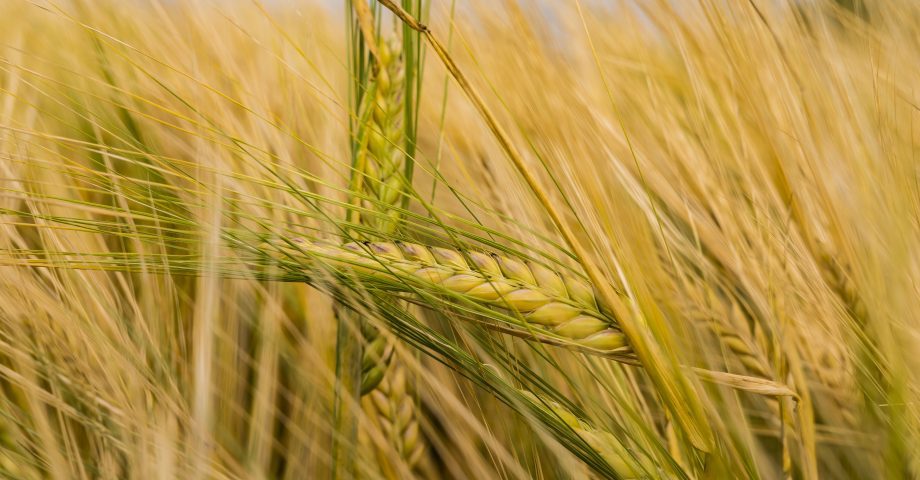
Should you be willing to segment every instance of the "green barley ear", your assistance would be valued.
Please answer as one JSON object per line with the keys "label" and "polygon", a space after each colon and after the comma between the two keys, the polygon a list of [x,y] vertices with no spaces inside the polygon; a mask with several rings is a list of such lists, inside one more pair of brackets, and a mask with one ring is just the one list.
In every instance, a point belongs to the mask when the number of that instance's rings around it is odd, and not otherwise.
{"label": "green barley ear", "polygon": [[[366,3],[356,2],[355,9],[361,27],[363,44],[367,47],[366,69],[355,78],[366,78],[358,110],[360,115],[355,148],[354,168],[351,187],[355,198],[351,204],[360,204],[362,214],[352,210],[350,220],[370,227],[377,237],[387,238],[397,231],[401,223],[400,212],[407,205],[408,197],[405,193],[411,181],[414,162],[413,158],[416,139],[418,105],[416,99],[420,88],[419,61],[419,34],[403,26],[400,36],[395,33],[401,30],[396,27],[392,38],[384,39],[380,32],[374,33],[372,25],[375,20]],[[365,370],[362,390],[369,391],[382,378],[387,361]],[[372,350],[382,348],[381,343],[387,340],[368,329]],[[420,1],[403,2],[413,12],[420,13],[423,7]]]}
{"label": "green barley ear", "polygon": [[355,173],[363,174],[366,198],[362,202],[365,211],[372,212],[361,222],[369,225],[380,235],[385,237],[394,233],[399,225],[399,203],[404,193],[406,180],[403,174],[405,154],[402,149],[405,137],[403,115],[404,82],[405,78],[403,65],[396,44],[380,41],[377,49],[378,55],[374,70],[374,88],[365,96],[364,115],[369,119],[365,128],[364,144],[358,154],[356,165],[363,166],[363,171]]}
{"label": "green barley ear", "polygon": [[[417,67],[418,35],[405,30],[400,38],[386,39],[373,28],[380,23],[364,0],[358,0],[352,5],[360,31],[353,40],[360,46],[353,58],[357,113],[352,146],[353,166],[350,188],[352,196],[347,218],[350,222],[364,226],[377,237],[388,238],[400,228],[400,212],[406,207],[407,197],[405,193],[412,176],[412,155],[414,151],[417,108],[414,101],[417,85],[412,86],[413,81],[418,82]],[[386,336],[354,314],[351,319],[360,324],[366,348],[361,359],[360,396],[370,396],[375,400],[367,404],[370,420],[386,430],[390,443],[410,470],[418,465],[424,452],[424,442],[418,430],[414,399],[401,386],[405,386],[407,373],[393,353],[394,347]],[[392,472],[394,466],[378,451],[378,462],[383,470]],[[398,418],[388,414],[398,410]],[[416,3],[416,13],[420,13],[420,4]],[[388,375],[395,375],[396,379],[388,380]],[[407,83],[407,67],[410,79]]]}
{"label": "green barley ear", "polygon": [[[354,195],[361,207],[360,213],[354,213],[352,220],[369,227],[378,236],[386,237],[396,232],[400,223],[400,203],[407,181],[403,174],[405,155],[403,149],[405,134],[403,126],[404,70],[397,42],[376,39],[369,83],[359,110],[363,124],[360,130],[353,175],[358,178],[352,182]],[[363,361],[362,395],[372,390],[383,378],[389,358],[371,358],[386,350],[392,350],[386,344],[388,340],[368,325],[364,328],[370,348]]]}
{"label": "green barley ear", "polygon": [[[403,126],[404,70],[395,41],[375,40],[375,45],[370,78],[359,112],[363,123],[360,130],[353,175],[357,178],[352,183],[357,203],[361,204],[361,213],[354,213],[352,220],[369,227],[378,235],[385,236],[393,234],[399,226],[400,209],[398,205],[404,193],[406,180],[403,173],[405,155],[402,149],[405,132]],[[361,395],[365,395],[376,387],[382,379],[390,360],[389,352],[393,351],[387,339],[369,325],[362,328],[369,346],[363,360]]]}

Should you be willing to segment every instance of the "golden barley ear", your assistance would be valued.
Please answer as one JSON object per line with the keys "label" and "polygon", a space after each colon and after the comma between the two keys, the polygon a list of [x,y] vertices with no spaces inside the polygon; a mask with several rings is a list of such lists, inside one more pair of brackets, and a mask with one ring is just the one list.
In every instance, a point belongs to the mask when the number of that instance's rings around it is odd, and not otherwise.
{"label": "golden barley ear", "polygon": [[278,245],[290,259],[307,256],[347,274],[355,274],[367,280],[383,280],[410,292],[415,288],[427,288],[430,292],[446,291],[485,306],[502,310],[520,317],[533,332],[569,345],[600,353],[629,355],[630,349],[616,322],[599,303],[590,285],[570,275],[561,274],[541,265],[502,255],[462,251],[410,243],[369,242],[338,245],[301,241],[296,250],[285,244]]}

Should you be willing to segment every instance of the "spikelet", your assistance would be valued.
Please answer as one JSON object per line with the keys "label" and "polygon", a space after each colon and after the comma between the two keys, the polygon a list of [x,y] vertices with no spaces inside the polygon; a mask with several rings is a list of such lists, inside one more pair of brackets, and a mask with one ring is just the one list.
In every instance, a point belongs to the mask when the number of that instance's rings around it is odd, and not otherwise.
{"label": "spikelet", "polygon": [[390,341],[375,328],[369,325],[365,324],[363,330],[363,336],[366,342],[363,360],[362,361],[362,379],[360,392],[362,396],[366,395],[372,391],[381,383],[394,356],[394,348]]}

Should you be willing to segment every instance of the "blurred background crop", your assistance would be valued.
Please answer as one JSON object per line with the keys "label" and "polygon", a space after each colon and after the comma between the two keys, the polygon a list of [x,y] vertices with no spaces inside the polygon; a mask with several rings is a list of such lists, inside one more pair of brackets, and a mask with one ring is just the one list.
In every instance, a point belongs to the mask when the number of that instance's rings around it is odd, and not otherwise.
{"label": "blurred background crop", "polygon": [[915,478],[920,476],[920,315],[920,91],[920,4],[912,0],[463,1],[445,0],[3,0],[0,10],[0,473],[10,479],[591,478]]}

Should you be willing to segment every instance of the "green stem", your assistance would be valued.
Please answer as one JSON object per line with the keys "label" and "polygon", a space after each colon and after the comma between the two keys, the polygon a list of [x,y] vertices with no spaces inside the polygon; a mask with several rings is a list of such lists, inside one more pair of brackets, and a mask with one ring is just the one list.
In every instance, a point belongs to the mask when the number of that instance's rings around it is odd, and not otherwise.
{"label": "green stem", "polygon": [[363,357],[363,341],[360,334],[361,328],[354,323],[362,321],[360,315],[355,315],[346,307],[338,304],[335,309],[337,324],[336,365],[336,385],[334,403],[334,423],[332,456],[333,460],[332,478],[347,480],[356,478],[356,443],[360,411],[359,403],[362,374],[360,361]]}

